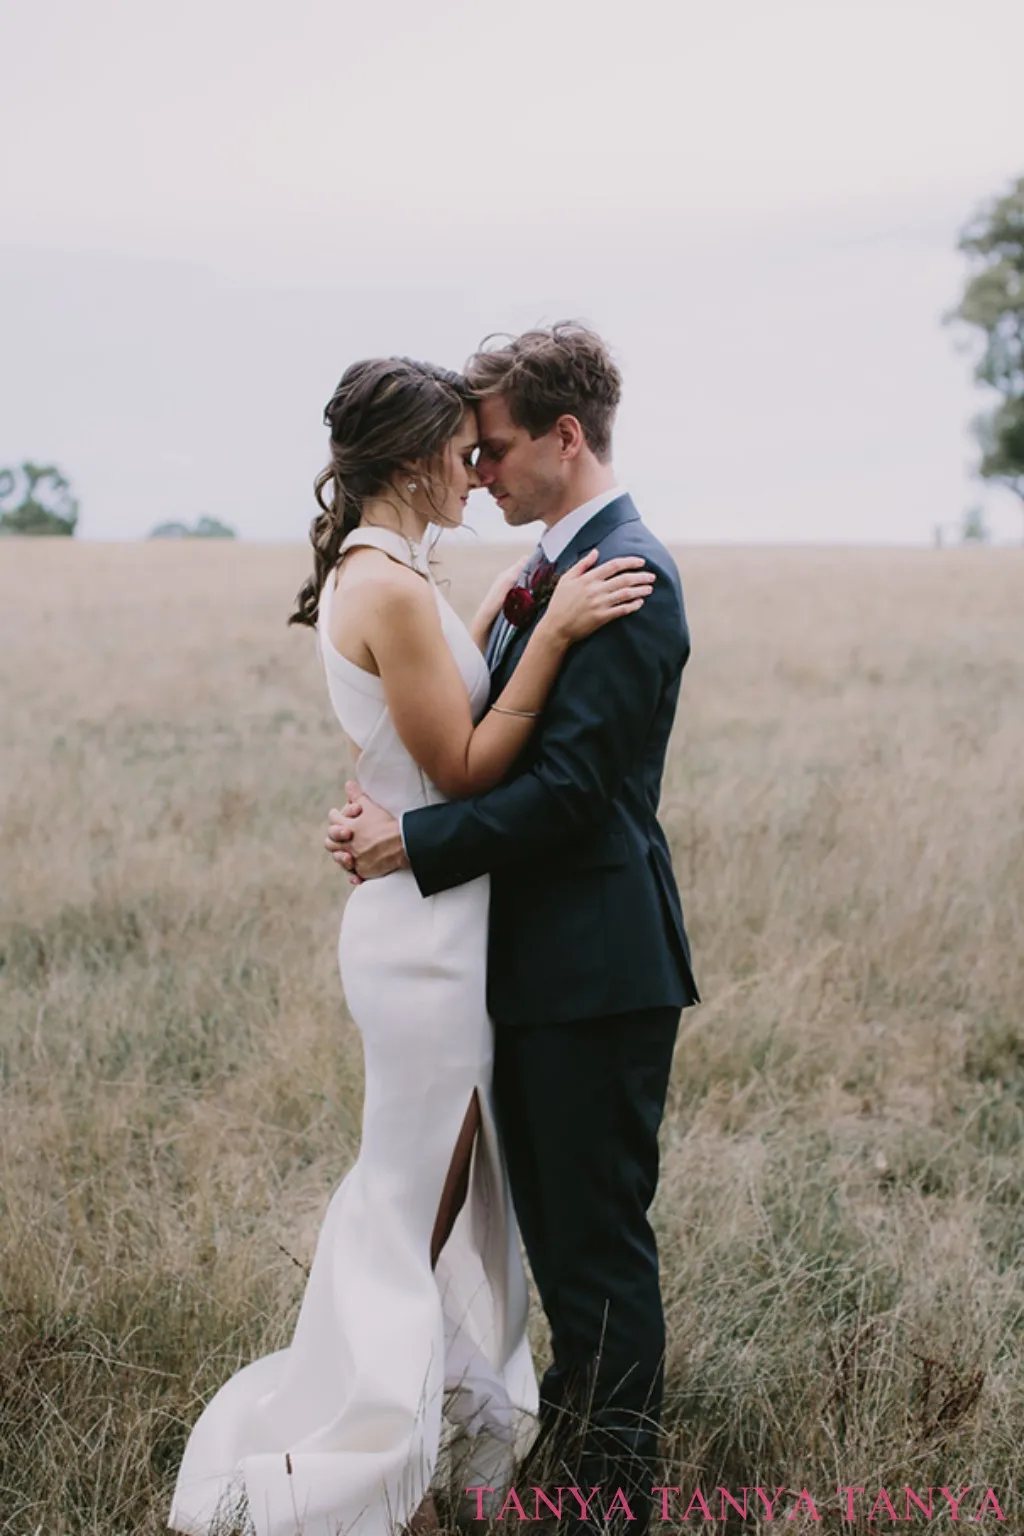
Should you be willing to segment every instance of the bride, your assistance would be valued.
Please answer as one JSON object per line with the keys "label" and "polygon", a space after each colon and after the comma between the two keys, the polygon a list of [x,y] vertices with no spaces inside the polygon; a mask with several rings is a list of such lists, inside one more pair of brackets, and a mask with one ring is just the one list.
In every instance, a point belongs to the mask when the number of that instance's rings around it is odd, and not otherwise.
{"label": "bride", "polygon": [[[221,1388],[196,1422],[184,1453],[168,1523],[173,1531],[212,1536],[243,1509],[260,1536],[381,1536],[411,1522],[421,1531],[435,1520],[429,1493],[445,1412],[459,1436],[461,1484],[502,1485],[531,1437],[537,1390],[525,1334],[527,1293],[491,1104],[492,1032],[485,1005],[488,876],[425,898],[407,870],[356,887],[345,906],[339,944],[341,982],[365,1052],[365,1093],[360,1153],[329,1203],[290,1347],[248,1364]],[[315,483],[320,512],[311,529],[315,568],[289,621],[315,627],[334,714],[359,755],[359,783],[391,814],[488,789],[502,779],[528,741],[568,647],[611,620],[638,609],[652,584],[636,556],[596,566],[593,550],[560,579],[506,688],[492,704],[483,647],[521,564],[497,577],[468,631],[433,580],[424,543],[427,528],[459,525],[476,477],[477,423],[469,387],[460,375],[427,364],[391,357],[350,366],[325,410],[331,461]]]}

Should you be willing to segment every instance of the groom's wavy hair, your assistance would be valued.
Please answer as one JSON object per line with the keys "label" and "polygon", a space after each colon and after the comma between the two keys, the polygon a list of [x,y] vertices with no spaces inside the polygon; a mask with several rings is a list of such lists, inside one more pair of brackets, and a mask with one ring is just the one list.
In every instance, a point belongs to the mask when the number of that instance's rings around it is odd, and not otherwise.
{"label": "groom's wavy hair", "polygon": [[320,511],[309,527],[314,556],[314,573],[301,588],[288,623],[315,626],[320,593],[328,574],[337,566],[342,540],[360,524],[364,503],[394,486],[395,477],[426,465],[429,496],[431,476],[439,471],[442,452],[458,430],[474,396],[466,379],[459,373],[428,363],[401,357],[357,361],[347,369],[324,410],[324,423],[330,428],[330,460],[314,481],[314,495]]}
{"label": "groom's wavy hair", "polygon": [[518,336],[494,335],[486,337],[466,365],[466,374],[477,397],[500,395],[506,400],[513,423],[526,429],[534,439],[551,430],[561,415],[572,415],[579,421],[586,443],[600,462],[610,461],[612,428],[621,393],[622,377],[601,337],[578,321],[562,321],[547,328],[530,330]]}

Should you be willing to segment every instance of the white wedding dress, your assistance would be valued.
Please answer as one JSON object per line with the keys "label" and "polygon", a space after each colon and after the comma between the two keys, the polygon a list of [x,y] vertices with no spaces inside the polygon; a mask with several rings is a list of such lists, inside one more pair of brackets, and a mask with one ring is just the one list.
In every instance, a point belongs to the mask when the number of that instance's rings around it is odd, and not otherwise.
{"label": "white wedding dress", "polygon": [[[384,1536],[411,1518],[430,1484],[442,1436],[442,1407],[467,1453],[460,1485],[508,1483],[513,1455],[525,1450],[533,1430],[538,1391],[526,1339],[527,1291],[491,1105],[492,1027],[484,1005],[489,883],[485,876],[426,899],[410,872],[402,871],[354,888],[340,926],[339,959],[344,992],[365,1049],[365,1096],[360,1156],[329,1201],[291,1346],[242,1368],[210,1401],[191,1433],[180,1470],[168,1524],[193,1536],[213,1536],[242,1495],[257,1536]],[[331,700],[340,724],[359,749],[358,778],[368,795],[393,814],[443,800],[402,745],[386,708],[382,681],[339,655],[328,637],[335,576],[331,572],[321,595],[317,632]],[[422,552],[388,529],[358,528],[341,546],[373,545],[431,580],[443,628],[479,719],[490,692],[487,666],[467,630],[434,583]],[[475,1090],[482,1114],[467,1200],[434,1270],[430,1263],[431,1236],[457,1138]]]}

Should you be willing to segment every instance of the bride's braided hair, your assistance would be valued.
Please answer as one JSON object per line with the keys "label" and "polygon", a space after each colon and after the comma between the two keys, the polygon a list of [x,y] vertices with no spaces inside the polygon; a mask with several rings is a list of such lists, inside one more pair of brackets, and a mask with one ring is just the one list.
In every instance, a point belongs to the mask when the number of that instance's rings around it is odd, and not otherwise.
{"label": "bride's braided hair", "polygon": [[387,490],[397,474],[410,471],[414,465],[434,464],[458,429],[474,396],[464,376],[439,366],[402,357],[358,361],[347,369],[324,410],[324,423],[330,428],[330,461],[314,480],[315,499],[321,510],[309,526],[314,555],[314,573],[301,588],[288,623],[315,626],[320,593],[327,576],[337,563],[342,539],[359,525],[365,501]]}

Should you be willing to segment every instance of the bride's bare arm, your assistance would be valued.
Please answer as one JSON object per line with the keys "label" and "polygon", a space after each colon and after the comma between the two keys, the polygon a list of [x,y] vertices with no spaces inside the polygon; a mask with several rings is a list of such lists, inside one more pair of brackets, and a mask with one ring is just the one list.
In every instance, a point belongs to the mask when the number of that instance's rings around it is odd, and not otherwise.
{"label": "bride's bare arm", "polygon": [[563,576],[548,607],[533,628],[530,640],[507,687],[475,728],[466,687],[442,631],[434,593],[421,578],[399,568],[382,573],[363,634],[383,684],[387,704],[402,743],[434,784],[449,798],[460,798],[484,791],[498,784],[528,741],[569,645],[605,624],[637,610],[652,587],[653,575],[643,570],[641,557],[619,557],[594,570],[595,550]]}

